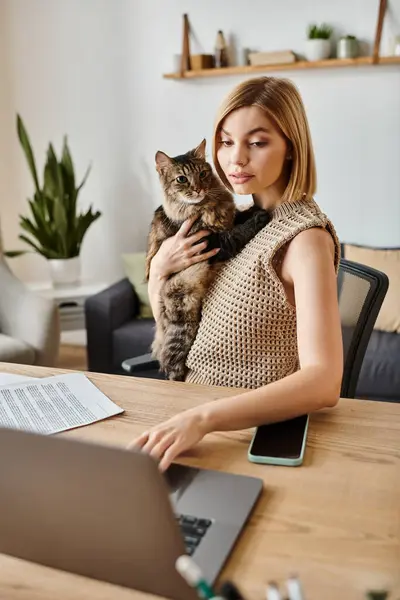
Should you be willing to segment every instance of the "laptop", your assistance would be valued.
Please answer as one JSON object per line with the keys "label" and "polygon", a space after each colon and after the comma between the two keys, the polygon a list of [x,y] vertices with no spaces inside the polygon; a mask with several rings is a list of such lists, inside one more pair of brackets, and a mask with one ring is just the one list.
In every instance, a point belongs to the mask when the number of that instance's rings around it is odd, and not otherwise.
{"label": "laptop", "polygon": [[262,479],[194,468],[173,464],[163,476],[153,458],[143,453],[109,446],[0,428],[0,552],[45,565],[150,593],[181,600],[193,600],[197,596],[176,571],[174,562],[181,554],[190,554],[208,579],[212,584],[221,570],[262,490]]}

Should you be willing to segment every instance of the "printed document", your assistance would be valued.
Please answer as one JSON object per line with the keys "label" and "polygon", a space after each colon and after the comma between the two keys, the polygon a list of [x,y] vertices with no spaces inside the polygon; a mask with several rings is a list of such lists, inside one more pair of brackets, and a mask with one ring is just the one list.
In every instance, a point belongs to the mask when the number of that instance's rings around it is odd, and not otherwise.
{"label": "printed document", "polygon": [[[0,374],[0,427],[19,429],[44,434],[52,434],[93,423],[124,412],[97,388],[83,373],[72,373],[44,378],[31,378],[20,376],[21,382],[16,381],[16,376],[4,378],[4,374]],[[3,384],[8,379],[9,383]]]}

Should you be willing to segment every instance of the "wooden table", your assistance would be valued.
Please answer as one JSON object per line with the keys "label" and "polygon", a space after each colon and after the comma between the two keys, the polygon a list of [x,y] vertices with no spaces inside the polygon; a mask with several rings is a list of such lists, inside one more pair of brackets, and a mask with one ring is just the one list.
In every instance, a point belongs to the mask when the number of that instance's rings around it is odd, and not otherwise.
{"label": "wooden table", "polygon": [[[392,590],[390,600],[400,599],[400,405],[366,401],[342,400],[335,409],[321,411],[311,416],[304,466],[296,468],[257,465],[249,463],[246,457],[251,431],[211,434],[195,449],[179,460],[191,465],[262,477],[265,483],[265,490],[222,575],[236,582],[249,600],[265,599],[265,585],[270,579],[282,583],[289,573],[296,572],[301,576],[309,600],[363,600],[366,589],[381,588]],[[123,415],[61,435],[125,446],[138,433],[180,411],[205,401],[238,393],[233,390],[100,374],[88,374],[91,380],[108,396],[126,411]],[[150,597],[141,593],[40,566],[0,554],[0,600],[135,600]],[[0,363],[0,371],[41,377],[64,372],[59,370]]]}

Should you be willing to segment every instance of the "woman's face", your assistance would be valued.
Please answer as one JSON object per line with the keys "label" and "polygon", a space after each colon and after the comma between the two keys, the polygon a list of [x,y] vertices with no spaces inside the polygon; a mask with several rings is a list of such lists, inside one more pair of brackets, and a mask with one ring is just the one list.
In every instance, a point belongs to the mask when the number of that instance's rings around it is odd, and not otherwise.
{"label": "woman's face", "polygon": [[288,158],[288,151],[287,142],[282,133],[262,109],[253,106],[238,109],[229,114],[223,122],[219,138],[217,155],[219,163],[227,179],[231,183],[234,193],[246,195],[251,194],[258,195],[261,199],[272,192],[277,199],[277,193],[281,197],[286,187],[287,181],[285,165]]}

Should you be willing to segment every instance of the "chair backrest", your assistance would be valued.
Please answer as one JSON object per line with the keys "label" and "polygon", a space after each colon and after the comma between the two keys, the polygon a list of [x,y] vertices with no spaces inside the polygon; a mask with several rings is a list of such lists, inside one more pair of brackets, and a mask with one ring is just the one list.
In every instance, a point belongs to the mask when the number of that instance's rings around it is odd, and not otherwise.
{"label": "chair backrest", "polygon": [[341,391],[341,397],[355,398],[357,384],[362,364],[371,334],[380,309],[388,289],[389,281],[387,275],[370,267],[341,258],[338,277],[338,295],[342,329],[344,357],[344,368]]}

